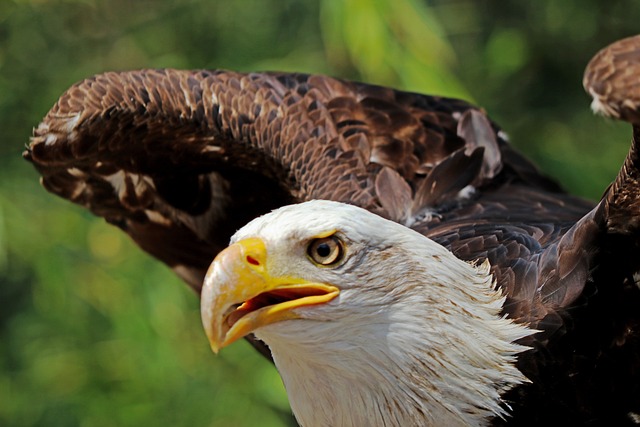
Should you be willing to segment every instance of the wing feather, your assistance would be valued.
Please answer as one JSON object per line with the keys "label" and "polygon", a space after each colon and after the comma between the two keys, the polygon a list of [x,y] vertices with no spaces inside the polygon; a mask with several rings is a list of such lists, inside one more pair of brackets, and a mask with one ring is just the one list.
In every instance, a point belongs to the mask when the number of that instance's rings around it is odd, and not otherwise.
{"label": "wing feather", "polygon": [[[282,205],[317,198],[348,202],[408,225],[444,244],[465,260],[490,259],[500,286],[512,297],[513,312],[523,316],[536,302],[529,297],[538,284],[531,272],[541,241],[552,241],[592,208],[591,204],[568,196],[504,141],[499,130],[482,111],[463,101],[415,94],[321,76],[269,73],[242,74],[226,71],[139,70],[131,72],[107,73],[79,82],[62,95],[35,132],[25,156],[40,170],[46,189],[86,207],[124,230],[144,249],[175,269],[196,290],[213,256],[226,245],[231,234],[254,217]],[[551,227],[529,225],[533,214],[539,223],[550,223]],[[529,263],[521,262],[524,253]]]}

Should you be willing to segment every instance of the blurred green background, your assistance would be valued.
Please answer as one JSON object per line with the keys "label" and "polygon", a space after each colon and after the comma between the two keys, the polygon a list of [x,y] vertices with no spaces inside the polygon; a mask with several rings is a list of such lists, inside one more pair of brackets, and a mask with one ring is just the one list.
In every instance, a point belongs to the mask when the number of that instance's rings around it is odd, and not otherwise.
{"label": "blurred green background", "polygon": [[593,54],[607,43],[640,31],[640,1],[538,0],[534,2],[379,0],[235,0],[134,1],[124,0],[0,0],[0,426],[280,426],[289,423],[287,399],[276,371],[244,343],[236,344],[214,357],[201,330],[197,297],[165,267],[141,252],[121,233],[78,207],[48,194],[39,186],[37,173],[19,156],[33,128],[68,85],[97,72],[147,67],[226,68],[244,71],[275,70],[323,73],[416,91],[462,97],[481,105],[509,133],[514,144],[571,191],[596,200],[615,174],[628,148],[629,126],[592,117],[581,84],[583,68]]}

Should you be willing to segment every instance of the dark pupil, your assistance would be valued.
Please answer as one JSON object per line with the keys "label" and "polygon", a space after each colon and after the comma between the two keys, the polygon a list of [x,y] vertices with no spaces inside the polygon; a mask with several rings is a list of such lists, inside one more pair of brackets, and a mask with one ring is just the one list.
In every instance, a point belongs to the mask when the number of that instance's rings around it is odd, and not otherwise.
{"label": "dark pupil", "polygon": [[326,243],[322,243],[318,245],[316,250],[318,255],[323,258],[324,258],[330,255],[331,251],[330,245]]}

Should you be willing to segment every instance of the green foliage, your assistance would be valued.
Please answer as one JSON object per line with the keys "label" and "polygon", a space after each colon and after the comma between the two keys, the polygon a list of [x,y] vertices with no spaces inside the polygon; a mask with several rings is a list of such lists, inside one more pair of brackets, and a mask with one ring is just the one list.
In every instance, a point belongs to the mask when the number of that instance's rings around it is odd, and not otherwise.
{"label": "green foliage", "polygon": [[378,1],[373,0],[322,1],[322,12],[323,34],[326,44],[329,60],[337,67],[351,62],[357,71],[357,77],[371,83],[403,88],[418,92],[433,93],[446,93],[450,96],[469,98],[468,93],[452,73],[450,68],[455,59],[452,49],[444,37],[444,32],[428,6],[415,0]]}
{"label": "green foliage", "polygon": [[244,343],[236,344],[214,357],[201,330],[197,298],[168,269],[142,253],[120,232],[75,206],[47,194],[38,184],[36,171],[19,157],[31,130],[57,98],[72,83],[97,72],[146,67],[265,69],[324,73],[421,92],[463,97],[481,105],[511,136],[514,143],[572,191],[596,199],[615,174],[628,147],[630,128],[593,117],[588,109],[589,100],[581,88],[582,69],[594,52],[611,41],[637,32],[640,2],[583,0],[520,2],[495,1],[339,0],[138,1],[118,0],[0,0],[0,295],[0,426],[169,426],[286,425],[290,420],[283,388],[275,370]]}

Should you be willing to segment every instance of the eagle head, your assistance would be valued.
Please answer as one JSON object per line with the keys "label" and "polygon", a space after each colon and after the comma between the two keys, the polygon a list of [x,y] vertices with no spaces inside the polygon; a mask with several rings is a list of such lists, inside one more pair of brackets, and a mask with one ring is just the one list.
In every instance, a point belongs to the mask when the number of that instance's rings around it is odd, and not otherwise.
{"label": "eagle head", "polygon": [[295,416],[302,425],[482,425],[495,416],[507,416],[508,403],[500,397],[506,390],[527,380],[515,365],[517,354],[527,349],[516,341],[535,332],[501,314],[505,296],[495,286],[488,263],[476,265],[462,261],[440,245],[410,229],[352,205],[318,200],[284,207],[254,220],[233,235],[230,246],[217,256],[208,270],[202,292],[201,312],[204,327],[214,352],[252,332],[269,346],[284,383]]}

